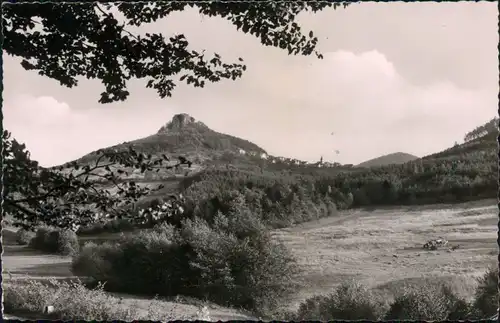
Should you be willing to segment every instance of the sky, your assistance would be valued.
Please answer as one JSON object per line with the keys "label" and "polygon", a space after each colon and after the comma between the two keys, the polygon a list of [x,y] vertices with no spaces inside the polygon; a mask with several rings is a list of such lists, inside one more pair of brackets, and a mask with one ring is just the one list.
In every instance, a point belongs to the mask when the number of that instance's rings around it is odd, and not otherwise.
{"label": "sky", "polygon": [[496,2],[355,3],[345,9],[328,9],[316,14],[302,14],[298,19],[305,32],[312,30],[319,39],[318,50],[325,56],[321,61],[314,56],[289,56],[286,51],[261,45],[257,38],[242,33],[224,19],[205,17],[192,10],[176,13],[160,21],[129,30],[140,34],[162,31],[166,36],[181,33],[186,36],[192,49],[219,53],[224,61],[233,62],[243,56],[248,69],[241,79],[210,84],[201,89],[179,84],[171,98],[161,99],[154,90],[145,88],[145,82],[134,80],[129,83],[130,96],[128,101],[104,105],[97,103],[103,88],[99,81],[81,80],[79,86],[71,89],[60,86],[58,82],[23,69],[19,59],[4,55],[4,125],[18,141],[25,142],[33,158],[43,166],[53,166],[75,159],[97,149],[154,134],[177,113],[188,113],[214,130],[251,140],[272,155],[296,158],[313,162],[323,157],[325,161],[355,164],[389,153],[406,152],[420,157],[445,149],[462,140],[466,133],[497,115],[498,101],[498,15]]}

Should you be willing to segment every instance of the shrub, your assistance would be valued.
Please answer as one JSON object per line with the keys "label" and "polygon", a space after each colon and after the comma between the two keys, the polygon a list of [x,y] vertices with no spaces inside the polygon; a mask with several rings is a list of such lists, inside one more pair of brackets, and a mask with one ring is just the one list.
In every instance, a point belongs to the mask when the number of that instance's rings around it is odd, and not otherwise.
{"label": "shrub", "polygon": [[74,256],[72,262],[72,272],[78,276],[86,276],[92,279],[96,282],[106,282],[112,278],[111,265],[110,261],[111,257],[119,253],[117,249],[118,245],[113,243],[106,242],[99,245],[93,242],[86,242],[80,250],[79,255]]}
{"label": "shrub", "polygon": [[247,210],[242,210],[227,217],[219,213],[215,218],[212,225],[198,218],[185,221],[180,234],[181,241],[187,245],[192,251],[189,260],[193,275],[191,279],[198,287],[196,293],[198,297],[205,297],[220,304],[237,306],[252,310],[257,310],[263,313],[272,310],[277,307],[279,301],[293,291],[296,286],[298,268],[295,261],[283,244],[272,241],[270,235],[257,217]]}
{"label": "shrub", "polygon": [[275,307],[277,302],[294,289],[297,267],[293,259],[283,245],[272,242],[262,223],[248,211],[235,214],[229,219],[221,214],[217,215],[211,224],[199,218],[184,221],[180,229],[165,224],[156,226],[153,230],[143,230],[136,234],[122,237],[116,244],[86,244],[79,255],[73,259],[73,273],[81,275],[89,276],[98,281],[106,282],[106,286],[115,291],[164,296],[185,295],[213,301],[220,304],[238,306],[253,310],[258,309],[265,311]]}
{"label": "shrub", "polygon": [[485,319],[497,313],[498,305],[498,268],[490,268],[478,281],[478,285],[475,294],[474,300],[472,305],[474,313],[475,319]]}
{"label": "shrub", "polygon": [[32,248],[46,252],[53,253],[57,253],[63,255],[72,255],[77,253],[79,249],[79,245],[78,238],[75,232],[69,230],[55,229],[51,229],[47,227],[41,227],[37,229],[35,236],[31,240],[29,244]]}
{"label": "shrub", "polygon": [[50,228],[45,226],[41,226],[36,230],[35,235],[30,241],[29,244],[32,248],[40,250],[45,250],[46,241],[45,243],[45,241],[51,230]]}
{"label": "shrub", "polygon": [[19,229],[16,233],[16,242],[20,245],[28,245],[31,239],[33,238],[34,234],[24,229]]}
{"label": "shrub", "polygon": [[469,308],[468,303],[455,294],[448,285],[440,284],[426,284],[412,286],[403,291],[402,295],[397,295],[388,312],[386,315],[386,320],[434,320],[463,319],[468,316]]}
{"label": "shrub", "polygon": [[334,290],[334,292],[325,296],[314,296],[308,299],[300,305],[296,317],[297,320],[323,320],[327,321],[334,320],[357,320],[361,319],[374,320],[380,319],[384,313],[385,305],[372,291],[357,283],[353,282],[348,282],[342,284]]}
{"label": "shrub", "polygon": [[183,251],[169,239],[169,233],[166,228],[162,230],[142,230],[133,235],[124,235],[116,242],[107,242],[99,245],[91,242],[84,245],[81,252],[73,258],[72,267],[73,274],[87,276],[96,281],[105,282],[108,290],[141,294],[168,296],[175,295],[182,289],[183,277],[187,269],[187,261],[183,255]]}

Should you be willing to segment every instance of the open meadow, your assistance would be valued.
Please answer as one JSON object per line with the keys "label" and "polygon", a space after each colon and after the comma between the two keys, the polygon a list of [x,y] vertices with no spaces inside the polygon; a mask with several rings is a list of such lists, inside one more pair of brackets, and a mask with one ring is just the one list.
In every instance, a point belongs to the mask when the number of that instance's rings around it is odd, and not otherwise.
{"label": "open meadow", "polygon": [[[293,301],[281,305],[290,310],[296,310],[300,302],[314,295],[330,293],[340,283],[350,280],[354,280],[374,289],[389,299],[406,284],[419,284],[425,281],[430,282],[445,281],[450,283],[455,292],[468,299],[472,298],[476,282],[474,278],[482,276],[488,267],[495,264],[498,252],[496,243],[498,216],[498,209],[495,200],[484,200],[464,204],[385,208],[372,210],[358,209],[341,212],[339,216],[324,218],[287,228],[272,231],[273,239],[281,240],[297,259],[303,272],[300,290],[293,297]],[[60,280],[76,279],[71,270],[71,258],[46,254],[15,244],[13,231],[6,229],[4,233],[3,275],[5,284],[18,284],[28,277],[37,280],[55,279]],[[162,308],[174,317],[188,317],[195,314],[199,309],[195,302],[181,302],[170,299],[160,302]],[[147,315],[147,311],[153,300],[147,297],[110,293],[109,295],[118,297],[123,306],[134,306],[143,315]],[[209,308],[212,320],[253,319],[251,315],[212,304]],[[426,241],[440,237],[448,240],[448,245],[437,250],[425,250],[421,247]],[[103,241],[116,239],[121,233],[84,236],[83,241]]]}
{"label": "open meadow", "polygon": [[[406,283],[418,284],[424,280],[433,281],[439,280],[452,282],[457,292],[468,298],[472,296],[476,281],[470,278],[482,276],[489,266],[495,265],[498,249],[496,241],[498,218],[498,208],[494,199],[454,205],[438,205],[407,207],[398,207],[374,210],[366,210],[360,209],[343,212],[340,217],[326,218],[284,229],[274,231],[274,236],[282,240],[298,259],[305,273],[304,280],[305,287],[297,296],[297,302],[315,294],[331,292],[332,287],[346,280],[353,279],[383,292],[390,297],[396,288]],[[437,250],[425,250],[421,247],[429,240],[443,237],[449,242],[448,246]],[[459,246],[454,250],[450,250],[454,246]]]}

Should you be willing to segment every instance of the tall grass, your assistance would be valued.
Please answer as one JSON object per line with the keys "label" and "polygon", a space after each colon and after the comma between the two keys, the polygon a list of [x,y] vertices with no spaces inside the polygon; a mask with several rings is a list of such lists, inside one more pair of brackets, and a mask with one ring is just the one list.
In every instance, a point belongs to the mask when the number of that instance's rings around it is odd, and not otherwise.
{"label": "tall grass", "polygon": [[[205,320],[210,319],[210,313],[206,308],[202,308],[196,313],[183,313],[176,308],[177,304],[166,303],[156,299],[151,300],[146,311],[139,311],[137,302],[124,304],[120,298],[111,296],[104,291],[102,284],[93,289],[88,289],[80,282],[63,282],[52,280],[42,282],[33,280],[11,282],[4,284],[4,310],[6,314],[16,314],[20,316],[27,316],[55,320],[115,321],[117,320],[126,321],[147,320],[164,322],[176,320]],[[49,305],[54,307],[54,312],[50,314],[43,314],[44,307]]]}
{"label": "tall grass", "polygon": [[45,306],[53,306],[56,311],[46,318],[52,319],[71,320],[125,320],[129,321],[137,318],[137,313],[130,307],[119,306],[119,299],[106,295],[101,286],[93,290],[86,289],[82,283],[60,282],[53,280],[43,283],[39,281],[30,280],[25,282],[8,283],[4,285],[4,309],[6,313],[26,313],[41,314]]}

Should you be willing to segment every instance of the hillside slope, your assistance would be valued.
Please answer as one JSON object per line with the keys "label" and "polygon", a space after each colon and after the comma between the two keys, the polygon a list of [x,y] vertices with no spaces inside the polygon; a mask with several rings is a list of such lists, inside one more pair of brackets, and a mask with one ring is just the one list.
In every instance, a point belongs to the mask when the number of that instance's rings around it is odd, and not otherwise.
{"label": "hillside slope", "polygon": [[215,214],[219,209],[223,212],[232,204],[234,199],[243,200],[244,207],[259,213],[263,213],[263,217],[279,226],[287,225],[332,214],[331,206],[333,202],[337,209],[391,205],[411,205],[461,202],[493,198],[497,197],[498,149],[496,133],[491,133],[431,155],[411,160],[403,164],[393,164],[376,167],[330,168],[315,168],[311,166],[292,170],[274,170],[268,167],[255,172],[232,169],[207,169],[196,176],[184,181],[181,186],[185,194],[193,203],[193,209],[210,210]]}
{"label": "hillside slope", "polygon": [[[207,160],[217,159],[223,154],[228,152],[235,153],[245,152],[257,155],[266,154],[266,151],[260,147],[246,140],[236,137],[214,131],[201,122],[196,120],[191,116],[187,114],[178,114],[173,116],[172,120],[160,128],[157,133],[146,137],[105,148],[119,150],[126,149],[130,146],[140,152],[153,155],[168,154],[182,155],[190,159],[194,163],[201,163]],[[97,155],[93,152],[79,159],[80,162],[85,162],[97,159]]]}
{"label": "hillside slope", "polygon": [[368,160],[355,166],[358,167],[363,167],[367,168],[372,167],[377,167],[389,165],[394,164],[401,164],[418,159],[419,157],[409,154],[401,152],[395,152],[397,153],[392,153]]}
{"label": "hillside slope", "polygon": [[[493,132],[448,149],[422,158],[403,153],[390,154],[363,163],[356,167],[322,167],[318,164],[306,164],[289,158],[268,156],[265,150],[248,141],[216,132],[186,114],[177,115],[154,135],[112,147],[110,149],[126,149],[130,144],[139,151],[156,155],[165,153],[171,156],[183,155],[193,160],[192,167],[142,174],[137,171],[130,176],[135,181],[144,185],[163,183],[166,187],[147,199],[161,197],[177,191],[183,191],[194,209],[215,211],[227,209],[237,195],[249,204],[249,208],[263,214],[272,222],[285,224],[334,213],[332,205],[343,208],[385,205],[441,203],[460,202],[485,198],[494,198],[497,194],[497,147],[496,136]],[[96,154],[89,154],[79,161],[95,161]],[[315,205],[324,205],[319,209]]]}
{"label": "hillside slope", "polygon": [[[122,176],[124,180],[132,180],[136,182],[145,184],[161,182],[166,185],[166,189],[163,193],[168,194],[176,186],[178,178],[193,175],[207,166],[219,163],[217,162],[237,159],[243,163],[251,157],[261,159],[261,155],[266,155],[266,151],[260,147],[246,140],[214,131],[201,122],[196,120],[188,114],[177,114],[154,134],[146,137],[103,148],[104,151],[125,151],[132,147],[135,151],[159,158],[163,155],[170,157],[170,162],[163,164],[171,166],[176,164],[179,156],[187,158],[192,163],[189,167],[184,165],[174,168],[163,168],[158,171],[147,171],[143,174],[139,169],[125,168],[120,165],[110,166],[112,170],[120,168],[126,172],[128,176]],[[100,155],[95,151],[76,160],[80,165],[93,164],[97,161]],[[64,172],[70,171],[70,162],[63,164]],[[108,163],[107,159],[100,159],[100,163]],[[105,170],[94,171],[99,174]]]}
{"label": "hillside slope", "polygon": [[[146,137],[103,148],[104,151],[125,151],[132,147],[137,152],[150,155],[154,158],[159,158],[163,155],[168,156],[170,160],[162,165],[173,166],[178,163],[177,159],[182,156],[192,163],[173,168],[163,168],[142,173],[140,169],[129,168],[116,164],[108,167],[114,171],[119,169],[124,171],[126,175],[121,175],[122,181],[133,181],[140,186],[153,188],[161,184],[164,188],[154,192],[149,196],[139,201],[138,206],[151,200],[175,193],[179,190],[179,181],[183,178],[192,176],[209,166],[228,164],[257,167],[259,161],[268,154],[264,149],[246,140],[212,130],[203,123],[186,114],[177,114],[154,134]],[[94,165],[99,160],[99,164],[106,164],[110,162],[104,158],[99,159],[100,155],[96,150],[76,160],[79,165]],[[99,179],[103,187],[107,187],[112,194],[116,188],[109,182]],[[71,162],[63,164],[63,173],[68,173],[74,171],[69,166]],[[102,168],[91,172],[98,175],[103,175],[107,172]],[[56,165],[53,169],[58,170]]]}

